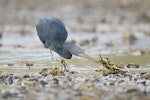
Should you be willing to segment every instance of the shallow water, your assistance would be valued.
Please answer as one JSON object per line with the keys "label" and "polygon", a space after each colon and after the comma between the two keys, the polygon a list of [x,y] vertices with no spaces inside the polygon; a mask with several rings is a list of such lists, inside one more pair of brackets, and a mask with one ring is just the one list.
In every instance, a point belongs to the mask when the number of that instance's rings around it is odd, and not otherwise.
{"label": "shallow water", "polygon": [[[54,60],[52,60],[51,56],[49,53],[49,51],[43,52],[35,52],[31,51],[25,52],[18,52],[12,53],[5,51],[1,51],[0,61],[1,71],[3,71],[7,73],[14,73],[12,72],[22,73],[23,71],[24,75],[26,73],[32,73],[37,72],[43,68],[52,68],[52,66],[56,66],[57,67],[61,66],[60,61],[61,58],[56,54],[56,56]],[[127,54],[122,55],[120,56],[112,54],[108,55],[103,55],[103,57],[108,58],[112,61],[116,62],[114,63],[123,64],[125,67],[127,64],[134,63],[140,65],[140,68],[136,69],[138,71],[145,71],[150,72],[150,67],[149,69],[150,63],[150,54],[141,55],[135,56]],[[70,70],[81,71],[90,71],[98,69],[102,69],[102,65],[97,64],[84,58],[73,56],[74,57],[70,60],[65,60],[67,63],[69,67],[70,65]],[[34,65],[32,66],[26,66],[27,63],[30,63]],[[99,59],[98,56],[94,59]]]}

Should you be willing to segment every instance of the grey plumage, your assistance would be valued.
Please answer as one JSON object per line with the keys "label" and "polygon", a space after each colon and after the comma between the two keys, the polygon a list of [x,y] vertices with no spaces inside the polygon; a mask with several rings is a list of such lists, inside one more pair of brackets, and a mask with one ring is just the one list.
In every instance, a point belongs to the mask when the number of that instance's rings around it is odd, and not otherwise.
{"label": "grey plumage", "polygon": [[67,38],[68,34],[66,29],[64,25],[59,19],[51,17],[47,17],[47,18],[40,19],[40,20],[36,26],[36,28],[38,35],[40,39],[43,43],[46,48],[49,48],[51,44],[56,43],[56,44],[60,43],[58,44],[64,43]]}
{"label": "grey plumage", "polygon": [[54,51],[60,55],[61,56],[67,59],[71,59],[72,55],[80,56],[80,53],[84,53],[84,51],[80,48],[70,43],[67,43],[65,42],[67,38],[68,34],[66,29],[64,23],[59,20],[59,19],[52,17],[48,17],[46,18],[40,19],[40,20],[36,26],[36,28],[38,35],[40,39],[44,45],[45,48],[48,48]]}

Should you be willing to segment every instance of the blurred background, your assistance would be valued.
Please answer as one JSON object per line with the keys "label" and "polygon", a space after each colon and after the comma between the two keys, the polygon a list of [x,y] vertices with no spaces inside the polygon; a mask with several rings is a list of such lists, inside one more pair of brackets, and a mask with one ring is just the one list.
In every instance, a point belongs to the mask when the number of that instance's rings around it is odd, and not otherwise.
{"label": "blurred background", "polygon": [[[57,100],[75,100],[77,96],[77,100],[92,100],[90,99],[99,100],[126,100],[125,98],[136,100],[149,100],[150,88],[150,37],[150,0],[0,0],[0,100],[17,100]],[[47,73],[42,69],[55,67],[53,73],[61,74],[61,72],[56,72],[62,65],[59,61],[59,55],[53,52],[54,62],[48,49],[45,49],[36,32],[36,25],[40,19],[47,16],[51,16],[59,18],[65,25],[68,31],[68,36],[67,41],[71,42],[85,50],[85,53],[99,61],[99,55],[109,58],[110,62],[109,66],[116,67],[117,65],[126,66],[131,69],[131,73],[125,75],[124,72],[116,75],[111,74],[109,71],[105,71],[103,66],[75,56],[70,60],[65,60],[70,68],[68,72],[66,72],[64,77],[52,75],[51,70]],[[103,76],[105,72],[109,74],[108,76]],[[111,70],[117,70],[111,68]],[[42,75],[41,73],[46,73]]]}
{"label": "blurred background", "polygon": [[127,50],[132,48],[148,50],[150,45],[150,23],[149,25],[150,19],[150,0],[31,0],[33,1],[25,0],[0,0],[0,15],[1,13],[0,20],[0,42],[1,50],[4,51],[8,50],[13,51],[20,50],[18,51],[25,50],[34,49],[38,50],[41,48],[43,51],[43,46],[37,36],[36,32],[35,27],[40,18],[47,16],[53,16],[58,18],[62,20],[65,24],[67,28],[69,35],[67,41],[74,43],[81,46],[88,52],[89,48],[91,50],[95,49],[95,53],[99,52],[106,53],[106,48],[112,52],[116,52],[116,49],[120,51],[121,50]]}
{"label": "blurred background", "polygon": [[41,0],[35,0],[31,1],[25,0],[0,0],[0,12],[1,14],[0,19],[1,25],[19,25],[17,24],[26,25],[35,25],[39,18],[47,16],[55,16],[61,19],[70,26],[72,26],[72,22],[74,24],[91,24],[91,27],[100,23],[107,23],[111,24],[114,23],[121,24],[128,23],[132,24],[143,23],[149,23],[150,21],[150,10],[149,12],[150,6],[150,1],[148,0],[120,0],[92,0]]}

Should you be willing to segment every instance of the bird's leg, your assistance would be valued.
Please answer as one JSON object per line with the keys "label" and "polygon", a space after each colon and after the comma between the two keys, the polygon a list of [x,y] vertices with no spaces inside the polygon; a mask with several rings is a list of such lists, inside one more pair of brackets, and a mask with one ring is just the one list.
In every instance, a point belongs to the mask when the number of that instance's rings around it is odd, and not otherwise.
{"label": "bird's leg", "polygon": [[62,57],[61,62],[62,70],[66,72],[69,71],[70,68],[69,67],[63,58]]}
{"label": "bird's leg", "polygon": [[51,48],[50,50],[51,62],[52,67],[54,68],[55,67],[54,65],[55,61],[54,63],[54,58]]}
{"label": "bird's leg", "polygon": [[54,61],[52,50],[50,49],[51,60]]}
{"label": "bird's leg", "polygon": [[[66,72],[69,71],[69,67],[63,58],[61,58],[60,63],[61,61],[61,66],[62,70]],[[51,63],[53,68],[56,66],[53,64],[57,62],[54,62],[54,59],[53,54],[51,48],[50,50],[50,54],[52,58],[52,62]]]}

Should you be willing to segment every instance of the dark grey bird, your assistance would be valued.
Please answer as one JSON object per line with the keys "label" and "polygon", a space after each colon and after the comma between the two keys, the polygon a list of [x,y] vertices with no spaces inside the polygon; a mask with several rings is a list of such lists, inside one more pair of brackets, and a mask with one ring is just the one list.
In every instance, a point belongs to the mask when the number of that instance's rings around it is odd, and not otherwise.
{"label": "dark grey bird", "polygon": [[66,42],[67,36],[68,38],[68,33],[65,27],[64,23],[57,18],[51,17],[45,17],[47,18],[40,19],[37,25],[36,24],[36,28],[38,35],[44,46],[44,47],[49,49],[52,50],[58,54],[62,57],[67,59],[71,59],[72,57],[72,55],[74,55],[86,58],[91,60],[95,62],[98,62],[84,53],[84,50],[83,50],[79,47],[73,44]]}

